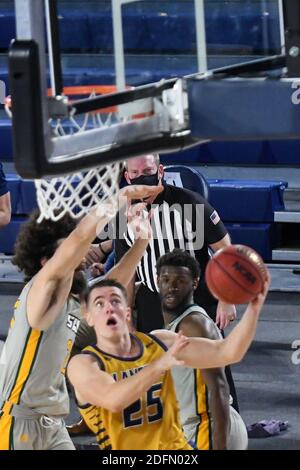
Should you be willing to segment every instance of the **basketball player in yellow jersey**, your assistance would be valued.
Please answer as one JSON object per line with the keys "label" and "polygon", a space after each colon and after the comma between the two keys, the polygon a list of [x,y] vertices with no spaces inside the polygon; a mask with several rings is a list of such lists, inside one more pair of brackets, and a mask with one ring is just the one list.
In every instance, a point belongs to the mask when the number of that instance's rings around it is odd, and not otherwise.
{"label": "basketball player in yellow jersey", "polygon": [[[17,242],[15,262],[25,275],[27,282],[16,305],[10,329],[0,357],[0,450],[69,450],[75,448],[65,428],[63,419],[69,412],[69,402],[64,375],[64,370],[80,320],[80,307],[78,295],[84,285],[84,278],[81,265],[84,256],[88,250],[91,243],[115,214],[116,200],[94,209],[80,221],[77,227],[75,221],[68,216],[56,223],[48,220],[37,223],[38,213],[33,214],[28,223],[24,225]],[[135,254],[132,260],[123,260],[113,268],[114,275],[126,283],[126,277],[130,278],[148,243],[147,238],[135,246]],[[135,187],[121,189],[122,203],[130,199],[142,199],[159,193],[159,188]],[[125,269],[124,262],[128,265]]]}
{"label": "basketball player in yellow jersey", "polygon": [[89,427],[95,434],[100,448],[107,450],[174,450],[191,449],[184,437],[179,418],[179,412],[170,369],[178,365],[194,368],[213,368],[240,361],[248,349],[254,336],[259,315],[267,293],[269,281],[265,283],[264,292],[249,304],[241,321],[225,339],[213,340],[201,338],[186,338],[180,333],[164,330],[156,330],[152,336],[140,333],[130,334],[128,327],[128,321],[130,314],[124,287],[111,279],[102,281],[91,287],[86,299],[87,307],[86,318],[89,325],[95,328],[97,344],[84,349],[82,353],[72,358],[68,366],[68,376],[75,389],[77,400],[81,413]]}

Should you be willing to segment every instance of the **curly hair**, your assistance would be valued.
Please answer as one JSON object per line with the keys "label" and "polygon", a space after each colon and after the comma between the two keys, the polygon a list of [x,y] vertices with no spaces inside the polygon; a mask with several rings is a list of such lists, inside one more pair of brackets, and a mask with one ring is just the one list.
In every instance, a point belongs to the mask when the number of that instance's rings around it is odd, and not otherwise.
{"label": "curly hair", "polygon": [[162,256],[158,260],[156,266],[158,276],[160,271],[163,266],[170,266],[187,267],[190,271],[193,279],[196,279],[200,277],[200,268],[197,260],[188,253],[180,249],[174,249],[173,251]]}
{"label": "curly hair", "polygon": [[54,222],[50,220],[43,220],[40,224],[37,221],[40,214],[38,209],[31,213],[29,218],[22,226],[17,238],[14,249],[15,254],[11,262],[18,267],[24,274],[26,283],[41,269],[41,260],[44,258],[50,259],[55,252],[57,247],[57,242],[61,239],[65,238],[73,231],[76,226],[76,222],[70,215],[66,215],[58,222]]}

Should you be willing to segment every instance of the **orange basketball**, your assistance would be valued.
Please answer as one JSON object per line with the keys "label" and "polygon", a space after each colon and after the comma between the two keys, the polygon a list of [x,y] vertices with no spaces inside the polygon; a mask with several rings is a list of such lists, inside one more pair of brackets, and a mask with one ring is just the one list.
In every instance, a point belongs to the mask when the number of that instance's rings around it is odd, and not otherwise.
{"label": "orange basketball", "polygon": [[257,295],[263,291],[263,285],[267,277],[266,267],[261,257],[252,248],[242,245],[232,245],[216,252],[209,262],[206,269],[205,276],[207,285],[213,296],[222,301],[232,304],[240,304],[247,303],[254,299]]}

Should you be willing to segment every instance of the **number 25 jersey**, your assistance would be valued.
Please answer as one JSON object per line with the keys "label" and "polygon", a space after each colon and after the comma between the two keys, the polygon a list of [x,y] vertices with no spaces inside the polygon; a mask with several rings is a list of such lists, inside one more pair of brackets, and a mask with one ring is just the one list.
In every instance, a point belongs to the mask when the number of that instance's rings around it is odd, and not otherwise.
{"label": "number 25 jersey", "polygon": [[[172,377],[170,371],[166,371],[149,389],[142,397],[120,412],[114,412],[88,404],[84,405],[78,405],[85,422],[96,436],[100,449],[107,450],[187,450],[191,449],[184,436],[180,421],[176,395]],[[163,346],[158,339],[152,336],[137,332],[131,336],[132,340],[138,342],[140,351],[136,357],[122,358],[105,353],[95,346],[89,346],[83,350],[83,354],[89,354],[96,358],[101,369],[109,374],[117,381],[122,380],[137,373],[143,368],[163,355],[165,351]]]}

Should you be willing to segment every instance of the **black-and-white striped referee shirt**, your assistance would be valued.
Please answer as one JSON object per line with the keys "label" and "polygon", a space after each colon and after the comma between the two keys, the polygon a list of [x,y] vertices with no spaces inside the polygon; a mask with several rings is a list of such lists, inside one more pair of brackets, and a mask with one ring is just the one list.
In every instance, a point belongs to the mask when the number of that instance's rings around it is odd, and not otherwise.
{"label": "black-and-white striped referee shirt", "polygon": [[[164,184],[164,190],[156,199],[152,205],[152,220],[153,236],[143,257],[137,268],[137,277],[151,292],[158,292],[156,276],[156,264],[159,257],[171,251],[175,248],[180,248],[188,252],[198,260],[201,269],[200,288],[202,292],[202,299],[211,297],[204,282],[204,276],[205,268],[209,260],[208,246],[218,242],[227,234],[227,230],[213,207],[200,195],[187,189]],[[134,235],[130,228],[115,240],[116,261],[118,262],[134,243]]]}

